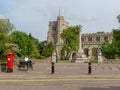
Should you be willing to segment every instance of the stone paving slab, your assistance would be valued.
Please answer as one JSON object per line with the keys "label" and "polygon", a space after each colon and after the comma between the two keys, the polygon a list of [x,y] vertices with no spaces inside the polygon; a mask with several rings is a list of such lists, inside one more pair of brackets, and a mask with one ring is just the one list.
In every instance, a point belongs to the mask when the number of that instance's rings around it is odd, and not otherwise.
{"label": "stone paving slab", "polygon": [[14,71],[12,73],[0,72],[0,79],[40,79],[45,78],[43,79],[48,78],[120,78],[120,65],[118,64],[92,64],[92,74],[90,75],[88,75],[88,64],[86,63],[56,63],[55,66],[55,73],[53,74],[51,74],[51,64],[49,63],[36,63],[33,65],[34,69],[35,70],[22,71],[24,70],[18,70],[18,69],[15,65],[14,67]]}

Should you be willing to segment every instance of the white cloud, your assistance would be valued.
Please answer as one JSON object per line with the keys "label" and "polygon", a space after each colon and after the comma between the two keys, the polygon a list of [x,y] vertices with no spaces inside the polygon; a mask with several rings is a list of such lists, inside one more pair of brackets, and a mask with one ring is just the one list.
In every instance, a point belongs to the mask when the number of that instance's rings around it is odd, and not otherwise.
{"label": "white cloud", "polygon": [[5,18],[5,16],[1,15],[0,14],[0,18]]}
{"label": "white cloud", "polygon": [[[30,33],[41,40],[45,40],[47,39],[48,23],[51,20],[56,20],[56,16],[58,15],[59,9],[60,7],[62,11],[62,15],[64,15],[66,20],[71,24],[74,25],[78,24],[82,24],[83,28],[83,32],[95,32],[101,30],[106,31],[110,31],[113,29],[111,28],[117,27],[118,23],[117,25],[116,16],[119,14],[120,10],[120,0],[79,0],[0,0],[0,11],[1,15],[0,17],[4,16],[9,18],[16,27],[16,28],[28,33]],[[4,13],[2,12],[4,9]]]}

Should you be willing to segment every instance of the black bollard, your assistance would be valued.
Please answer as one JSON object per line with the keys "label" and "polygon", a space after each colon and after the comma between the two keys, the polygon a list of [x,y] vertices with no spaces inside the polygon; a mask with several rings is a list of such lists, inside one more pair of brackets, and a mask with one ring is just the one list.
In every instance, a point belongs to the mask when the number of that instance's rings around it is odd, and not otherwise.
{"label": "black bollard", "polygon": [[50,63],[52,64],[51,67],[51,74],[54,74],[55,68],[54,66],[54,62]]}
{"label": "black bollard", "polygon": [[89,62],[88,65],[88,74],[91,74],[92,73],[91,62]]}

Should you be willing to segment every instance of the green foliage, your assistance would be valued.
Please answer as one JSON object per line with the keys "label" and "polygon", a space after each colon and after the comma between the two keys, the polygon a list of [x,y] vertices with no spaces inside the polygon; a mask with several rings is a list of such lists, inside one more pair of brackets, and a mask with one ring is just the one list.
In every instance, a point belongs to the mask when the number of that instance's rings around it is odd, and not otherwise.
{"label": "green foliage", "polygon": [[120,41],[120,29],[113,29],[113,39],[116,41]]}
{"label": "green foliage", "polygon": [[52,42],[50,43],[43,48],[42,52],[42,56],[49,57],[50,57],[54,49],[53,43]]}
{"label": "green foliage", "polygon": [[11,43],[17,44],[19,48],[20,52],[18,55],[19,57],[23,57],[27,56],[32,57],[38,57],[39,55],[39,53],[37,49],[37,45],[36,47],[34,40],[35,41],[33,37],[31,35],[27,35],[27,34],[21,31],[15,31],[11,33],[10,38]]}
{"label": "green foliage", "polygon": [[40,42],[38,46],[38,49],[41,56],[39,57],[43,59],[47,57],[50,57],[54,49],[55,49],[52,42],[48,44],[47,45],[47,41],[42,41],[44,42]]}
{"label": "green foliage", "polygon": [[117,17],[119,24],[120,22],[120,15],[118,15]]}
{"label": "green foliage", "polygon": [[5,55],[7,51],[6,48],[5,44],[8,42],[8,36],[7,36],[9,32],[13,30],[13,26],[9,20],[10,19],[0,19],[0,55]]}
{"label": "green foliage", "polygon": [[[112,42],[107,41],[102,44],[101,49],[103,56],[104,56],[109,59],[113,59],[117,57],[120,57],[120,29],[113,29],[113,38]],[[117,16],[119,17],[117,17],[120,24],[120,15]]]}
{"label": "green foliage", "polygon": [[7,34],[11,31],[12,31],[14,26],[12,25],[9,19],[0,19],[0,33],[4,33]]}
{"label": "green foliage", "polygon": [[7,37],[6,36],[4,33],[0,33],[0,55],[4,55],[6,49],[5,45]]}
{"label": "green foliage", "polygon": [[19,48],[17,44],[7,43],[5,43],[6,51],[7,52],[11,51],[14,55],[15,55],[20,52]]}
{"label": "green foliage", "polygon": [[115,57],[116,52],[115,54],[115,48],[113,47],[114,45],[109,43],[107,40],[106,42],[102,44],[100,49],[101,49],[103,56],[104,56],[109,59],[114,59]]}
{"label": "green foliage", "polygon": [[[64,30],[62,34],[61,35],[62,38],[64,42],[66,48],[66,45],[68,50],[68,46],[71,50],[75,50],[75,52],[78,48],[79,44],[79,35],[80,27],[78,26],[71,27],[73,26],[70,27]],[[77,46],[77,47],[76,48],[76,46]]]}
{"label": "green foliage", "polygon": [[[72,26],[64,30],[62,34],[61,35],[62,40],[63,38],[64,44],[61,52],[61,56],[64,56],[67,57],[69,54],[70,53],[73,51],[74,51],[78,50],[79,44],[79,38],[80,28],[81,30],[80,26]],[[67,53],[66,56],[65,55],[65,51]],[[70,58],[69,57],[67,58],[66,59]]]}
{"label": "green foliage", "polygon": [[47,44],[47,41],[43,41],[39,43],[37,48],[38,48],[40,55],[42,54],[44,48]]}
{"label": "green foliage", "polygon": [[98,63],[98,60],[92,59],[88,60],[92,63]]}
{"label": "green foliage", "polygon": [[93,56],[97,56],[97,48],[93,48],[92,50],[92,54]]}
{"label": "green foliage", "polygon": [[115,48],[115,53],[117,57],[120,57],[120,30],[118,29],[115,30],[114,28],[113,33],[113,41],[112,42],[114,50]]}

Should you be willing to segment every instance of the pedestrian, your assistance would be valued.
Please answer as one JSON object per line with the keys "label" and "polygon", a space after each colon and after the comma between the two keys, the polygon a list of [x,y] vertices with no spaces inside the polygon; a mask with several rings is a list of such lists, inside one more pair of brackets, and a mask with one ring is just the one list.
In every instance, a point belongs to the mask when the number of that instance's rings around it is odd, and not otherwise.
{"label": "pedestrian", "polygon": [[32,63],[33,65],[32,60],[29,59],[27,62],[28,64],[28,68],[31,68],[32,71],[33,69]]}
{"label": "pedestrian", "polygon": [[27,57],[25,57],[25,62],[28,62],[29,58]]}

